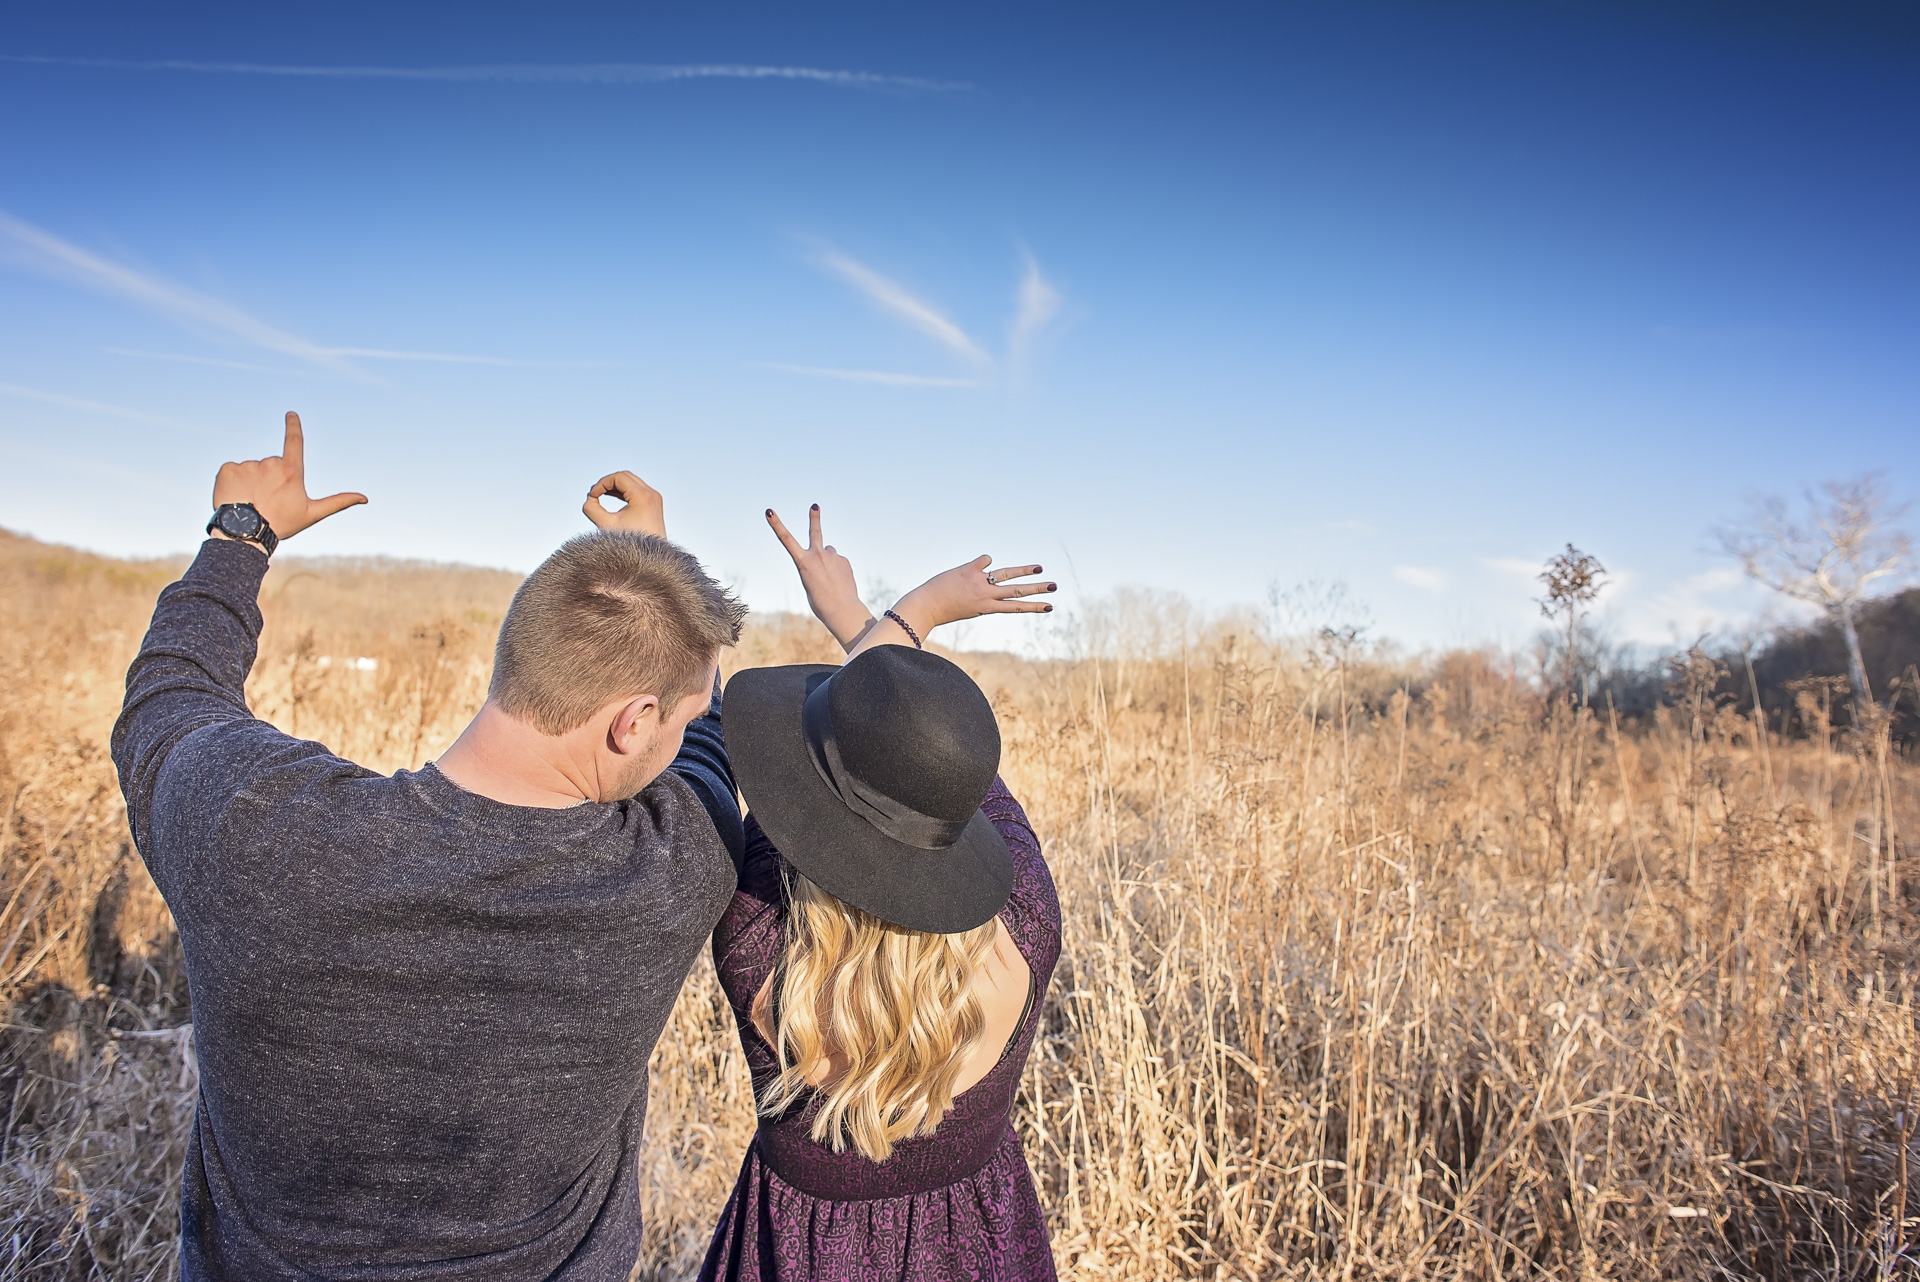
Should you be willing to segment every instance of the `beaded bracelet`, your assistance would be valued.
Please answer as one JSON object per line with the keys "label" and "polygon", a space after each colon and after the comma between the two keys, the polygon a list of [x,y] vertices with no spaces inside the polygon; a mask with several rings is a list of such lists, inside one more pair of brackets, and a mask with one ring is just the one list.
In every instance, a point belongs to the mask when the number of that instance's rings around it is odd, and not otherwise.
{"label": "beaded bracelet", "polygon": [[907,634],[917,649],[925,648],[920,637],[906,620],[893,610],[889,609],[883,612],[883,617],[890,619],[900,626]]}

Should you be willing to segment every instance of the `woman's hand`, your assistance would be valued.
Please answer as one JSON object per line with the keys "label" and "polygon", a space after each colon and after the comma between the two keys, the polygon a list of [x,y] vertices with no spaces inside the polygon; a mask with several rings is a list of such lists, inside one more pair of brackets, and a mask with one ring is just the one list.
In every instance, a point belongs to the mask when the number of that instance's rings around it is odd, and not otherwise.
{"label": "woman's hand", "polygon": [[891,619],[885,619],[868,633],[855,653],[876,644],[924,642],[934,627],[994,613],[1043,613],[1052,611],[1053,604],[1024,598],[1057,591],[1057,583],[1045,581],[1013,582],[1041,573],[1040,564],[991,569],[992,557],[983,556],[942,573],[909,592],[893,607],[893,613],[904,619],[918,637],[911,637]]}
{"label": "woman's hand", "polygon": [[[623,470],[603,477],[591,489],[581,510],[599,529],[628,531],[666,538],[663,497],[633,472]],[[605,507],[601,499],[608,494],[627,505],[616,512]]]}
{"label": "woman's hand", "polygon": [[805,590],[811,610],[845,648],[851,648],[874,623],[872,614],[860,599],[850,562],[831,546],[822,544],[821,509],[816,503],[810,508],[809,545],[803,548],[771,507],[766,512],[767,521],[792,559]]}

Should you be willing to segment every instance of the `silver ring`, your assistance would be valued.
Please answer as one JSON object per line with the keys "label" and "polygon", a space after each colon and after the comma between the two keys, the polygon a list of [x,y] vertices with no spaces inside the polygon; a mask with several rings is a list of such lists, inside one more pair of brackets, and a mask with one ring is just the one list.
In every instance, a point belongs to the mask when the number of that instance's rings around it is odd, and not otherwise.
{"label": "silver ring", "polygon": [[998,581],[992,572],[987,572],[985,576],[989,585],[998,586]]}

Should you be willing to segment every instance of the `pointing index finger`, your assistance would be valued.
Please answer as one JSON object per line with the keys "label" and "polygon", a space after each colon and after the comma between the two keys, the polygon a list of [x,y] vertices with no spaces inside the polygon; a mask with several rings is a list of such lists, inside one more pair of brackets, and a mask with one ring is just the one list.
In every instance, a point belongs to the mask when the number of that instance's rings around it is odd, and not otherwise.
{"label": "pointing index finger", "polygon": [[285,435],[282,456],[285,461],[297,469],[303,468],[304,445],[302,425],[297,412],[288,411],[285,416]]}

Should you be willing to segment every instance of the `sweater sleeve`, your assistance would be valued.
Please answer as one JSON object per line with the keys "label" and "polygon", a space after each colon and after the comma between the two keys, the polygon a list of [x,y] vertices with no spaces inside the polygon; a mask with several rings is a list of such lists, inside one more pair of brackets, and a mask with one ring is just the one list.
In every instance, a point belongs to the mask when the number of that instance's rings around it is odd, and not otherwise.
{"label": "sweater sleeve", "polygon": [[186,737],[206,728],[254,722],[243,689],[255,659],[262,619],[256,599],[269,562],[265,554],[249,543],[208,539],[183,577],[160,592],[151,624],[127,676],[125,702],[111,736],[111,752],[121,784],[136,845],[151,859],[153,794],[168,756]]}
{"label": "sweater sleeve", "polygon": [[737,791],[722,731],[720,683],[716,680],[709,710],[687,726],[680,751],[669,768],[690,786],[711,818],[738,874],[742,866],[745,838]]}

